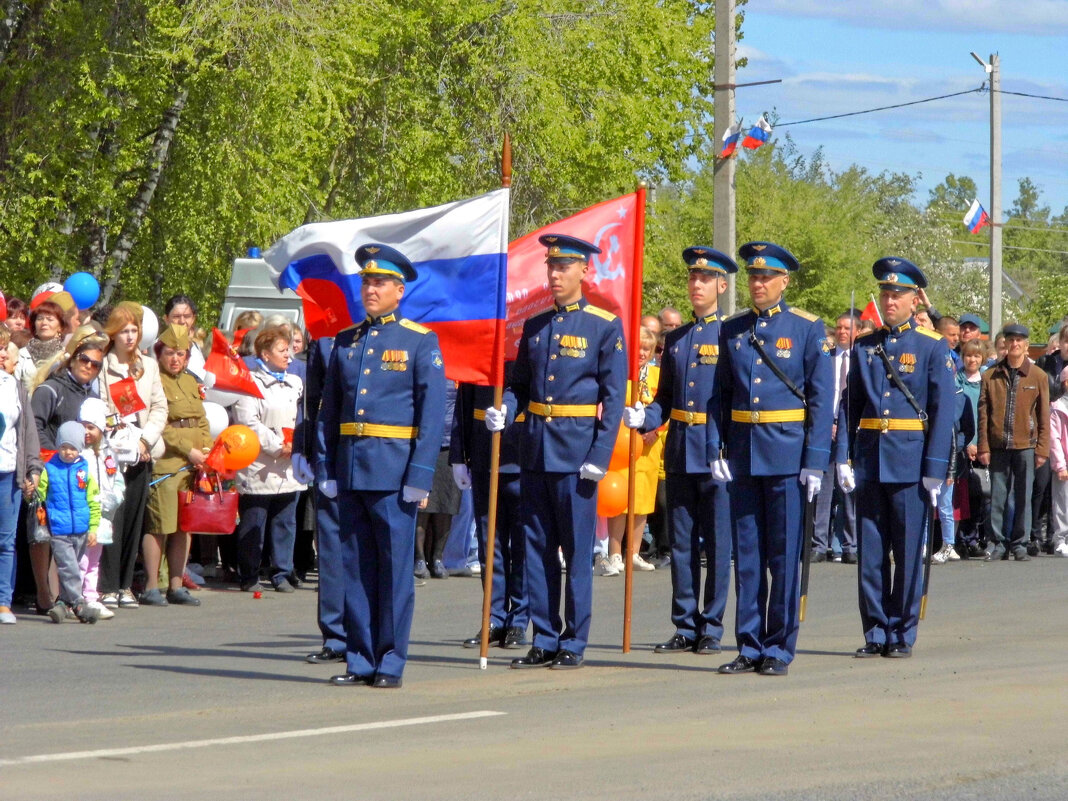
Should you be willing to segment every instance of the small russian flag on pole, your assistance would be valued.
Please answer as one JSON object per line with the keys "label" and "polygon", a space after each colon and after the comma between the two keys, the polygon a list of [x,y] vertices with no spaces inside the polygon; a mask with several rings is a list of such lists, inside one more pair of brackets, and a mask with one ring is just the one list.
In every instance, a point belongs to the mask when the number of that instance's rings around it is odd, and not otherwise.
{"label": "small russian flag on pole", "polygon": [[723,137],[723,147],[719,156],[722,159],[729,158],[735,155],[741,132],[741,121],[738,122],[728,127]]}
{"label": "small russian flag on pole", "polygon": [[985,210],[977,199],[973,199],[971,206],[963,219],[964,224],[970,233],[976,233],[984,227],[990,225],[990,218]]}
{"label": "small russian flag on pole", "polygon": [[763,114],[758,121],[748,132],[742,142],[743,147],[749,149],[757,149],[766,143],[770,136],[772,131],[772,127]]}

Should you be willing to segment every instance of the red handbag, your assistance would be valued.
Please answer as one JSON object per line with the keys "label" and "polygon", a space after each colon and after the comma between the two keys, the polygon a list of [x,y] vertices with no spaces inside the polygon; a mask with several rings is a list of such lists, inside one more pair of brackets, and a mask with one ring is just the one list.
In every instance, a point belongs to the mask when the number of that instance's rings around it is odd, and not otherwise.
{"label": "red handbag", "polygon": [[238,494],[236,489],[223,490],[220,476],[216,473],[206,473],[201,471],[197,473],[192,489],[178,492],[178,529],[182,532],[222,535],[232,534],[236,526],[238,510]]}

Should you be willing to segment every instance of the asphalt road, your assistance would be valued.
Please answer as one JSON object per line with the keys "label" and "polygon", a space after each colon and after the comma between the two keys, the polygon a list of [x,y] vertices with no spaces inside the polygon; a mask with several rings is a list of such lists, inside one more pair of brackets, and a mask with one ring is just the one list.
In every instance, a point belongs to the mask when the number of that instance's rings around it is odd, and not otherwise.
{"label": "asphalt road", "polygon": [[814,564],[808,615],[789,677],[719,676],[712,669],[735,656],[730,634],[723,656],[654,656],[651,645],[670,636],[668,573],[636,574],[631,654],[621,653],[623,578],[596,578],[593,630],[586,668],[573,672],[507,670],[508,659],[520,652],[493,650],[488,671],[458,642],[478,629],[481,589],[474,579],[431,581],[419,590],[410,659],[402,691],[331,687],[324,682],[337,666],[307,666],[302,656],[319,647],[313,590],[256,599],[236,591],[203,590],[201,608],[119,610],[113,620],[89,626],[25,616],[0,632],[0,799],[156,799],[227,798],[370,799],[550,798],[793,799],[1068,799],[1068,626],[1068,561],[1045,556],[1028,563],[961,563],[935,567],[930,605],[912,660],[852,659],[861,642],[854,566]]}

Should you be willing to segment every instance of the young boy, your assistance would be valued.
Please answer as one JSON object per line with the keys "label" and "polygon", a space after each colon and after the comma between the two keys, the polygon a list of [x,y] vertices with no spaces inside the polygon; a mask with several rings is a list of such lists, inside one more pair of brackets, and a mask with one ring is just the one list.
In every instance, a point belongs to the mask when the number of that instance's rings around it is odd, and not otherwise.
{"label": "young boy", "polygon": [[99,619],[99,611],[89,606],[83,597],[80,561],[86,550],[87,542],[95,545],[95,533],[100,520],[100,508],[97,486],[81,453],[86,444],[86,430],[79,422],[69,421],[60,426],[56,435],[57,451],[46,464],[39,483],[38,492],[46,511],[52,536],[51,545],[61,584],[59,599],[47,613],[54,623],[63,623],[69,607],[80,622],[93,624]]}

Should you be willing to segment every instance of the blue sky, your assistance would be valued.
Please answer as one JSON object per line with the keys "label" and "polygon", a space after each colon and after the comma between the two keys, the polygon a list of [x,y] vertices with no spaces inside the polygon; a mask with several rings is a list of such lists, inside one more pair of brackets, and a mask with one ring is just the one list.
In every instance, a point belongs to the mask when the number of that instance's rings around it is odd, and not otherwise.
{"label": "blue sky", "polygon": [[[737,83],[782,78],[783,84],[738,89],[735,106],[747,129],[763,111],[773,112],[782,123],[910,101],[978,87],[988,77],[968,53],[973,50],[986,61],[993,52],[1000,54],[1002,90],[1068,98],[1068,0],[911,0],[843,2],[839,0],[751,0],[745,7],[738,55],[750,59],[747,67],[737,72]],[[911,107],[823,122],[776,128],[775,140],[788,133],[806,156],[822,146],[828,165],[837,170],[854,163],[877,173],[886,170],[921,175],[919,201],[926,203],[928,191],[950,172],[975,179],[983,205],[989,207],[989,94],[966,95]],[[1057,215],[1068,206],[1068,102],[1044,101],[1002,94],[1003,208],[1007,211],[1016,196],[1018,179],[1029,176],[1042,192],[1042,199]]]}

